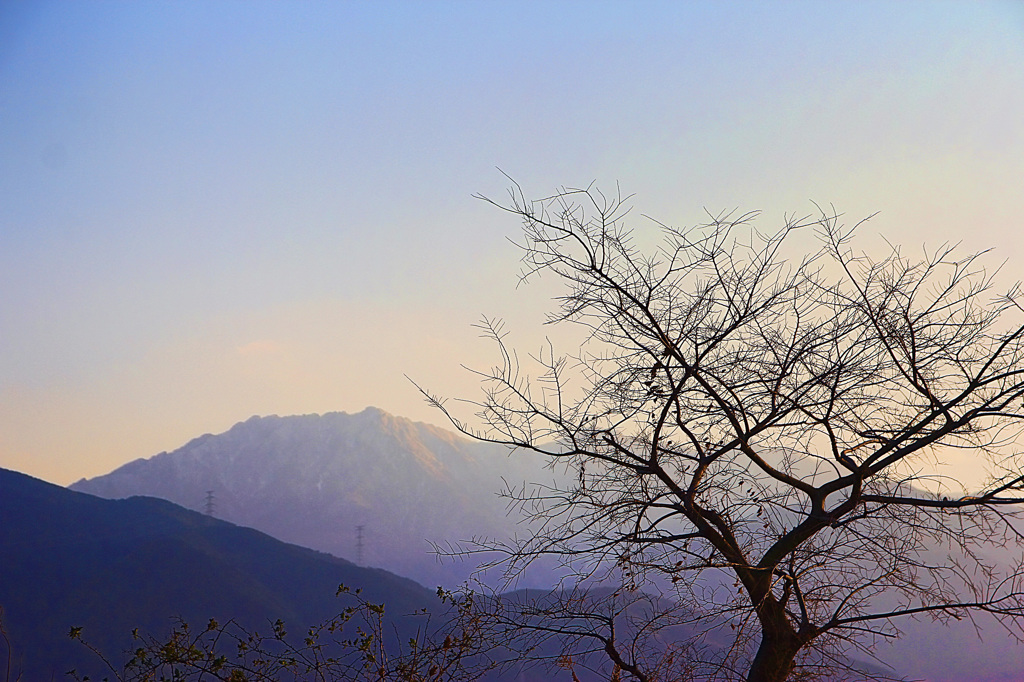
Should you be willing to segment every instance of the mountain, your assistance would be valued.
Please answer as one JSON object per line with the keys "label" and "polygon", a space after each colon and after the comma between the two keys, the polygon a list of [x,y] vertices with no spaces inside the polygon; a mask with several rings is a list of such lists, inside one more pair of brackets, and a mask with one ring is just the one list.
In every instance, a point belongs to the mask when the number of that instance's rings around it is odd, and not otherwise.
{"label": "mountain", "polygon": [[554,477],[533,454],[517,453],[510,458],[508,448],[472,441],[435,427],[394,416],[373,407],[357,414],[335,413],[282,417],[254,417],[221,434],[200,436],[175,451],[131,462],[106,475],[73,484],[70,489],[109,498],[146,495],[162,498],[195,510],[203,510],[211,495],[214,516],[245,526],[253,527],[280,539],[347,558],[362,565],[380,567],[430,585],[454,586],[464,581],[476,566],[475,562],[439,561],[430,543],[452,543],[480,536],[508,538],[517,530],[516,520],[506,514],[506,501],[496,494],[506,486],[550,480]]}
{"label": "mountain", "polygon": [[[176,451],[133,462],[107,475],[74,484],[71,488],[113,498],[144,494],[162,497],[198,510],[203,509],[207,490],[213,490],[216,515],[263,531],[287,541],[358,559],[356,527],[363,526],[363,564],[379,566],[433,585],[454,586],[468,574],[473,564],[438,563],[426,541],[446,542],[482,535],[501,537],[525,530],[505,514],[504,501],[495,494],[503,485],[501,476],[511,484],[551,481],[556,475],[525,453],[508,454],[506,449],[463,439],[444,430],[396,417],[370,407],[361,413],[252,418],[219,435],[203,435]],[[914,678],[950,682],[1015,680],[1024,666],[1024,648],[1008,641],[1004,630],[984,617],[978,619],[984,639],[979,640],[971,622],[965,621],[945,627],[926,621],[902,621],[906,636],[890,645],[878,644],[877,652],[883,660]],[[1011,547],[991,559],[999,565],[1010,561],[1019,548]],[[541,584],[547,575],[541,573],[529,587]]]}
{"label": "mountain", "polygon": [[[138,497],[113,501],[75,492],[0,468],[0,605],[3,609],[3,623],[13,647],[13,681],[20,669],[25,681],[59,679],[72,666],[96,679],[103,679],[97,658],[66,636],[71,626],[84,627],[83,636],[113,658],[130,645],[133,628],[157,636],[168,631],[175,615],[201,627],[213,616],[222,622],[232,618],[249,627],[266,627],[279,617],[297,631],[339,613],[347,604],[334,596],[339,584],[361,588],[368,600],[386,603],[390,614],[408,614],[425,607],[436,608],[439,602],[433,592],[407,579],[380,570],[363,568],[333,556],[278,541],[263,533],[205,516],[159,499]],[[0,642],[0,670],[7,653]]]}

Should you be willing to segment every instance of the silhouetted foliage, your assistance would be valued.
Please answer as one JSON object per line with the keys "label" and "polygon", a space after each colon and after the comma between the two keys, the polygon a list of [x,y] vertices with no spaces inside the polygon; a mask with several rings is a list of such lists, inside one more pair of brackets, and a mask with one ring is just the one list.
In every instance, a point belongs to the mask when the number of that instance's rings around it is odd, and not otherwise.
{"label": "silhouetted foliage", "polygon": [[[73,628],[69,636],[82,642],[106,663],[112,677],[120,682],[184,682],[210,679],[228,682],[281,682],[288,680],[411,682],[474,680],[498,666],[496,639],[486,626],[492,620],[483,618],[470,594],[455,594],[438,589],[438,597],[445,608],[443,617],[432,616],[425,610],[404,617],[418,620],[414,634],[403,641],[396,631],[388,632],[384,605],[367,601],[360,592],[341,585],[337,593],[352,602],[335,617],[309,628],[300,639],[290,637],[281,619],[269,624],[270,631],[263,633],[243,627],[233,620],[222,624],[212,618],[202,630],[180,620],[166,638],[134,632],[136,646],[131,658],[121,669],[109,662],[105,654],[87,643],[80,628]],[[73,673],[75,680],[88,680]]]}

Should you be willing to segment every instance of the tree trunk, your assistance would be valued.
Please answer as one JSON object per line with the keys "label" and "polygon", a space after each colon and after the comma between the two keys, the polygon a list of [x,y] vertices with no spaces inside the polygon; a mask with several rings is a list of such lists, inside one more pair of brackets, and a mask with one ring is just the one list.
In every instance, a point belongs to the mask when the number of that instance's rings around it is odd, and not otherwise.
{"label": "tree trunk", "polygon": [[747,682],[785,682],[794,668],[796,656],[802,646],[797,634],[786,621],[775,625],[765,624],[762,620],[762,639],[747,676]]}

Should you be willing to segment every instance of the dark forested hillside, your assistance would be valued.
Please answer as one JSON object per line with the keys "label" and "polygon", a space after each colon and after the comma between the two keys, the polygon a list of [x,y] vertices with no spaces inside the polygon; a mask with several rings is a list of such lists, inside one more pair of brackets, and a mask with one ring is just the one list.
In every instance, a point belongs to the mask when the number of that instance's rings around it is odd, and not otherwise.
{"label": "dark forested hillside", "polygon": [[332,556],[279,541],[257,531],[214,519],[162,500],[140,497],[114,501],[72,491],[0,468],[0,604],[4,610],[4,623],[13,647],[14,673],[21,671],[25,681],[60,679],[69,668],[99,674],[95,658],[66,636],[72,626],[83,627],[83,637],[115,656],[131,644],[132,628],[156,635],[169,631],[174,616],[204,626],[209,618],[235,618],[251,627],[263,627],[280,617],[297,632],[337,613],[346,605],[335,596],[339,583],[362,588],[367,599],[386,603],[389,614],[401,615],[439,604],[432,592],[411,581],[380,570],[362,568]]}

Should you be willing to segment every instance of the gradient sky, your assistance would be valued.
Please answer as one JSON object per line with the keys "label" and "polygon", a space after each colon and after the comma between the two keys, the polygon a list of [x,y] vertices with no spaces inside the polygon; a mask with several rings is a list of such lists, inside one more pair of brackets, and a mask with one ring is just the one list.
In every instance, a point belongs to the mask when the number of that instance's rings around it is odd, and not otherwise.
{"label": "gradient sky", "polygon": [[256,415],[358,410],[370,404],[409,418],[441,424],[404,375],[448,396],[475,396],[480,388],[459,364],[488,367],[494,355],[472,326],[484,314],[504,317],[527,350],[540,342],[551,289],[517,286],[516,221],[471,196],[477,192],[500,198],[508,185],[498,166],[538,198],[563,185],[596,184],[633,194],[638,228],[652,230],[640,212],[678,226],[700,222],[706,209],[761,209],[764,228],[778,227],[784,212],[811,213],[813,199],[856,219],[880,212],[863,230],[866,244],[882,236],[912,248],[960,240],[967,251],[998,247],[992,261],[1015,280],[1024,256],[1024,2],[303,2],[1,2],[0,18],[0,465],[65,485]]}

